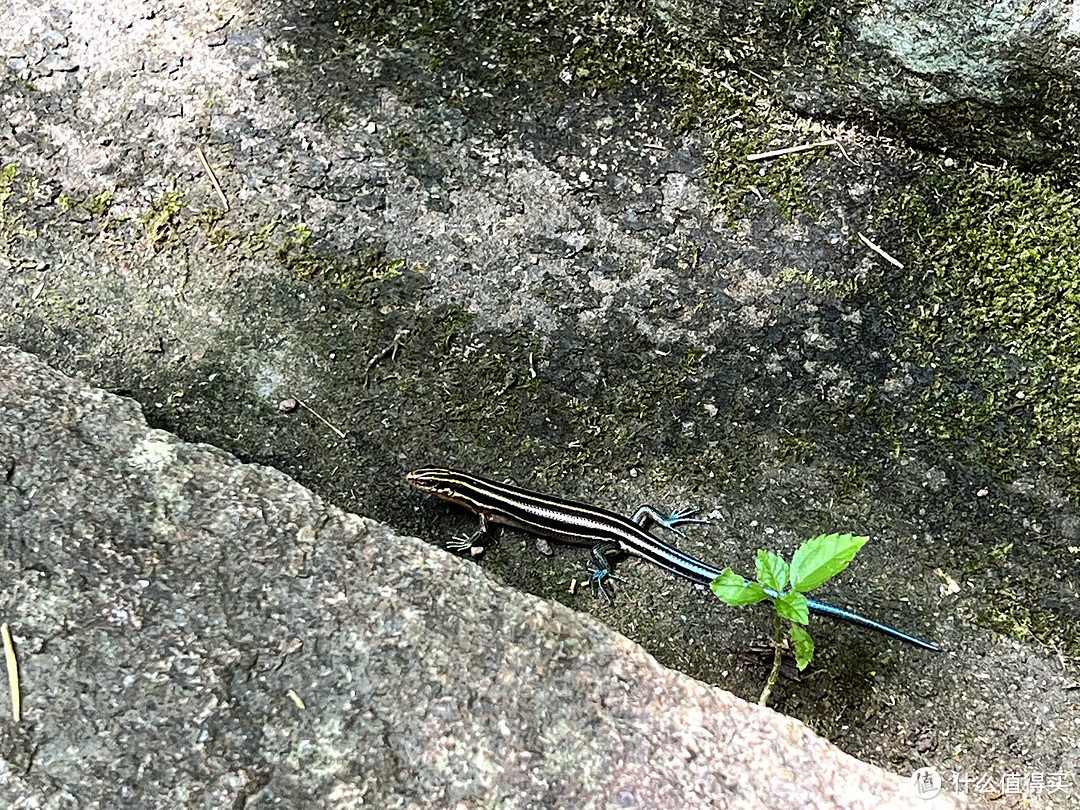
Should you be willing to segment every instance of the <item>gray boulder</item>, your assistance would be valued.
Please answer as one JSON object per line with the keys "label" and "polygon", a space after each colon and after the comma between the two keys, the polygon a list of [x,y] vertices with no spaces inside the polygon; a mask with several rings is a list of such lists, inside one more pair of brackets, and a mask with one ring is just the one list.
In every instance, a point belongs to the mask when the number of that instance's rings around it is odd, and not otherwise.
{"label": "gray boulder", "polygon": [[759,4],[752,10],[728,0],[650,0],[653,13],[681,36],[697,39],[703,33],[726,48],[738,66],[764,75],[790,107],[808,115],[889,121],[913,140],[943,150],[985,157],[996,156],[1036,162],[1076,158],[1079,114],[1077,84],[1080,75],[1080,12],[1075,4],[1056,0],[973,3],[962,0],[884,0],[872,3],[783,2]]}

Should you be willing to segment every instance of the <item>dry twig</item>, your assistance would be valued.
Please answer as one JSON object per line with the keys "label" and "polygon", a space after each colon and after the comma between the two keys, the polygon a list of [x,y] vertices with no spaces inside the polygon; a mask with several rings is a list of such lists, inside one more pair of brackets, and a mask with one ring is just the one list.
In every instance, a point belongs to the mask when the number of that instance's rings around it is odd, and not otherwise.
{"label": "dry twig", "polygon": [[299,405],[307,410],[328,427],[340,438],[345,438],[346,434],[309,406],[304,401],[297,397],[290,397],[295,400]]}
{"label": "dry twig", "polygon": [[12,705],[12,713],[13,719],[17,724],[21,719],[21,700],[18,667],[10,631],[8,624],[3,622],[0,626],[0,636],[3,644],[9,683]]}
{"label": "dry twig", "polygon": [[[770,151],[761,153],[755,153],[747,155],[746,159],[751,162],[769,159],[786,155],[798,153],[828,146],[840,145],[835,139],[830,139],[810,144],[803,144]],[[846,151],[844,154],[847,157]]]}
{"label": "dry twig", "polygon": [[229,211],[230,207],[227,199],[217,179],[215,174],[209,164],[201,147],[196,147],[196,151],[201,163],[218,195],[222,202],[225,211]]}
{"label": "dry twig", "polygon": [[371,373],[376,364],[377,364],[389,355],[392,362],[396,357],[396,353],[410,332],[408,329],[401,329],[395,335],[391,343],[384,348],[370,359],[365,369],[364,382],[364,387],[367,387],[370,381]]}
{"label": "dry twig", "polygon": [[904,265],[898,260],[865,236],[861,232],[857,234],[861,241],[872,250],[878,254],[887,261],[899,269],[903,269]]}

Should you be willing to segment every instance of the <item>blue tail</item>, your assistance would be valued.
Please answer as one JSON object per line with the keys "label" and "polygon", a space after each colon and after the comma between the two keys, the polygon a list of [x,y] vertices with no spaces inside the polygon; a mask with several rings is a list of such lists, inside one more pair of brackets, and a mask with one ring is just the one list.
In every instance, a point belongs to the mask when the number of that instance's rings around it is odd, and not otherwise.
{"label": "blue tail", "polygon": [[940,648],[932,643],[926,642],[888,626],[843,609],[811,599],[807,599],[808,608],[810,612],[827,616],[867,628],[931,651],[940,652]]}
{"label": "blue tail", "polygon": [[[862,616],[853,612],[811,599],[807,597],[807,604],[809,612],[826,616],[876,631],[883,634],[931,651],[940,652],[940,648],[932,643],[926,642],[888,626]],[[780,594],[769,588],[764,588],[765,592],[772,598],[777,598]],[[748,585],[751,581],[743,579]]]}

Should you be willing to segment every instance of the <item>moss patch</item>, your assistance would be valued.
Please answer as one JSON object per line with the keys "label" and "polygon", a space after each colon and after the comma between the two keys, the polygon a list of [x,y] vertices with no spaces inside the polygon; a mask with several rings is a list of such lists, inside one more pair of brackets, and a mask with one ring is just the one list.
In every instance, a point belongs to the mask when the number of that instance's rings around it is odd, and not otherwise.
{"label": "moss patch", "polygon": [[149,244],[155,251],[161,250],[175,230],[174,225],[174,220],[185,204],[184,194],[176,191],[168,192],[152,202],[150,211],[141,218]]}
{"label": "moss patch", "polygon": [[[920,446],[931,461],[965,476],[956,497],[1012,500],[1008,494],[994,494],[995,482],[1027,477],[1037,468],[1069,496],[1074,507],[1080,503],[1080,256],[1075,252],[1080,229],[1080,195],[1049,176],[1035,176],[1014,170],[970,167],[930,172],[911,184],[891,202],[880,224],[886,230],[899,229],[899,241],[907,247],[905,269],[868,286],[885,300],[885,315],[898,331],[897,355],[928,373],[892,414],[892,433]],[[982,595],[977,623],[1011,637],[1041,643],[1075,656],[1080,649],[1080,624],[1054,573],[1076,564],[1065,540],[1055,533],[1040,534],[1037,523],[1054,518],[1035,511],[1028,521],[1034,528],[1018,534],[987,526],[953,543],[965,561],[967,570],[980,578]]]}
{"label": "moss patch", "polygon": [[[6,249],[15,238],[32,238],[35,234],[24,226],[23,222],[27,205],[38,193],[39,185],[36,177],[22,175],[17,164],[11,163],[0,168],[0,249]],[[15,204],[8,203],[15,196]]]}
{"label": "moss patch", "polygon": [[287,270],[299,280],[316,282],[344,292],[359,292],[369,285],[398,278],[405,270],[405,260],[387,255],[385,244],[375,241],[353,256],[343,259],[314,250],[311,243],[312,232],[302,223],[290,229],[285,241],[277,250],[277,258]]}
{"label": "moss patch", "polygon": [[[933,380],[917,400],[911,416],[917,430],[937,439],[975,438],[990,462],[999,469],[1014,467],[1019,455],[1036,447],[1055,448],[1073,473],[1080,471],[1080,254],[1076,249],[1080,228],[1080,194],[1056,186],[1051,178],[980,169],[926,180],[903,196],[895,211],[913,255],[902,281],[898,317],[910,359],[935,369]],[[1080,502],[1080,485],[1073,485],[1074,502]]]}

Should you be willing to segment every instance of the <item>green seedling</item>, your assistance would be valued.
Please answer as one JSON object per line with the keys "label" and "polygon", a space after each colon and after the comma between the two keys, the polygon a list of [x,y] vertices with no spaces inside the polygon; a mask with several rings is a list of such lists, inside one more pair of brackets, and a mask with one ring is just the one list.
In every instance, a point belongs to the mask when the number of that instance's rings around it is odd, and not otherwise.
{"label": "green seedling", "polygon": [[808,624],[809,614],[805,593],[819,586],[845,569],[868,538],[846,534],[831,534],[818,536],[805,542],[795,551],[790,564],[773,551],[758,550],[756,560],[756,580],[747,579],[726,568],[711,583],[712,592],[726,604],[734,606],[755,604],[770,599],[775,609],[775,651],[772,669],[758,702],[765,706],[778,678],[784,640],[784,629],[786,621],[799,670],[805,669],[812,659],[814,651],[813,639],[803,627]]}

